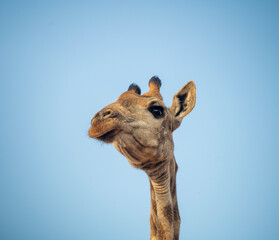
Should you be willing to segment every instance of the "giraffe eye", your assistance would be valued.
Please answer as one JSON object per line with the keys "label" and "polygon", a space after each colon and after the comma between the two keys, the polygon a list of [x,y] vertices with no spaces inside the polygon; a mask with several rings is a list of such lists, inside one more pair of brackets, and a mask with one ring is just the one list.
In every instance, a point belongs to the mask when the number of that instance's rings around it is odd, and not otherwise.
{"label": "giraffe eye", "polygon": [[151,106],[147,109],[153,114],[154,117],[158,119],[164,117],[164,108],[160,106]]}

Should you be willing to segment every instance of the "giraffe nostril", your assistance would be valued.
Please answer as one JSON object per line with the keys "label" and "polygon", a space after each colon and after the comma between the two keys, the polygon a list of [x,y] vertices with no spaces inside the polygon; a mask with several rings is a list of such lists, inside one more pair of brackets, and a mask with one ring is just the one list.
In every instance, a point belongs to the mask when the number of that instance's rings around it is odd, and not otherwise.
{"label": "giraffe nostril", "polygon": [[103,117],[109,117],[112,113],[112,111],[111,110],[107,110],[103,113]]}

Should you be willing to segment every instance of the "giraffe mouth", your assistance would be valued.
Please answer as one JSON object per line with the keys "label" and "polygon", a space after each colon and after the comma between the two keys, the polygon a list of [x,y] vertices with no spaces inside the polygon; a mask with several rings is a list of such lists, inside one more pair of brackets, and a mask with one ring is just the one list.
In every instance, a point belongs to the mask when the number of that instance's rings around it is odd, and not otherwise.
{"label": "giraffe mouth", "polygon": [[117,135],[122,131],[119,129],[115,129],[111,130],[95,138],[98,140],[102,141],[106,143],[112,143]]}

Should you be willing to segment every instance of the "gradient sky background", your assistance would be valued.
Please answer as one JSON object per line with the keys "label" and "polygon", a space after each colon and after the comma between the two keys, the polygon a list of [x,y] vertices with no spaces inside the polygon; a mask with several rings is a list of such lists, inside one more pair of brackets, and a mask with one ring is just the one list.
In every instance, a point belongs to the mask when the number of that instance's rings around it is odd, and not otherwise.
{"label": "gradient sky background", "polygon": [[197,85],[197,101],[195,109],[184,120],[182,126],[174,133],[175,154],[179,167],[177,183],[181,219],[181,239],[198,240],[279,240],[279,162],[279,118],[278,39],[279,5],[277,1],[150,1],[0,1],[0,47],[1,105],[0,240],[74,240],[149,239],[149,219],[150,203],[149,182],[144,172],[132,168],[126,159],[117,152],[112,145],[103,144],[88,138],[87,133],[92,116],[103,107],[112,102],[134,82],[140,85],[143,92],[148,91],[148,80],[154,75],[158,75],[163,83],[161,91],[167,106],[171,105],[173,95],[192,78]]}

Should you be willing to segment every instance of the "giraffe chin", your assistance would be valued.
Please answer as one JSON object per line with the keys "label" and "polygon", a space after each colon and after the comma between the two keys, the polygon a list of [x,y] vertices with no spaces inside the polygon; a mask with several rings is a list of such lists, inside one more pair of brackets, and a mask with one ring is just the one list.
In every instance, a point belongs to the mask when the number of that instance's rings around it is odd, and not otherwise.
{"label": "giraffe chin", "polygon": [[111,143],[115,140],[116,136],[122,131],[119,129],[114,129],[112,130],[111,130],[107,132],[100,136],[96,137],[97,140],[102,141],[106,143]]}

